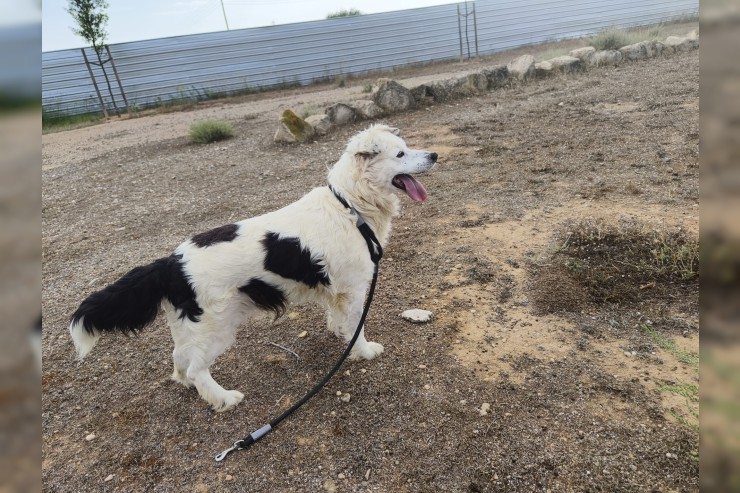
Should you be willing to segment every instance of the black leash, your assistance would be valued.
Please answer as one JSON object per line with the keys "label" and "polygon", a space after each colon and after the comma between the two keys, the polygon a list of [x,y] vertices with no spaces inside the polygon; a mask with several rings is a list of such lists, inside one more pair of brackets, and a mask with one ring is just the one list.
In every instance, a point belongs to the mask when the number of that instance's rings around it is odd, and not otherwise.
{"label": "black leash", "polygon": [[383,251],[379,241],[370,227],[350,204],[329,185],[330,189],[338,200],[357,218],[356,226],[366,241],[371,259],[374,264],[373,276],[369,291],[360,320],[353,336],[346,349],[332,369],[327,373],[321,381],[317,384],[300,400],[268,424],[260,428],[244,438],[235,442],[233,446],[223,451],[214,458],[218,462],[223,461],[231,452],[247,448],[263,437],[315,395],[330,379],[336,372],[347,358],[360,334],[371,305],[377,281],[379,262],[383,255]]}

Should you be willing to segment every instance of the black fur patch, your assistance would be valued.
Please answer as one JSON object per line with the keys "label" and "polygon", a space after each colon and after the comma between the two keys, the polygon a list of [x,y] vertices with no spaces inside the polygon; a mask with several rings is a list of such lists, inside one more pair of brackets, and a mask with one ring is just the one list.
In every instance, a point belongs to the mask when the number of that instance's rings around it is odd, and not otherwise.
{"label": "black fur patch", "polygon": [[313,288],[319,284],[330,285],[330,280],[323,271],[323,267],[312,259],[311,253],[307,248],[302,248],[298,239],[290,237],[280,238],[278,234],[269,232],[262,241],[266,251],[264,265],[265,269],[282,277],[304,283]]}
{"label": "black fur patch", "polygon": [[253,278],[245,285],[239,288],[239,290],[249,296],[256,305],[262,309],[274,311],[276,319],[282,316],[287,309],[287,305],[284,293],[280,289],[257,278]]}
{"label": "black fur patch", "polygon": [[188,318],[196,323],[203,312],[197,302],[195,293],[184,273],[179,254],[156,260],[148,265],[136,267],[112,284],[99,291],[93,293],[84,300],[72,316],[72,323],[82,319],[85,330],[92,334],[95,328],[99,331],[116,331],[126,333],[135,333],[151,323],[156,317],[161,300],[165,298],[180,312],[180,318]]}
{"label": "black fur patch", "polygon": [[234,224],[228,224],[193,236],[191,240],[196,246],[203,248],[222,242],[230,242],[237,238],[238,225]]}

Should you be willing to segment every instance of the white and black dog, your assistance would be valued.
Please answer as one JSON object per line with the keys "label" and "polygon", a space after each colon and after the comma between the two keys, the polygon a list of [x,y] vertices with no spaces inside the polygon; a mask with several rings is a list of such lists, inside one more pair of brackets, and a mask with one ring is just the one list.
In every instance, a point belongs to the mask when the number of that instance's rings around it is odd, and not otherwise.
{"label": "white and black dog", "polygon": [[[399,202],[395,192],[400,189],[417,203],[427,199],[426,189],[410,175],[430,171],[437,159],[437,153],[409,149],[398,135],[398,130],[384,125],[373,125],[352,138],[340,160],[328,172],[329,187],[315,188],[301,199],[279,210],[201,233],[179,245],[172,255],[134,269],[113,284],[90,295],[72,316],[69,329],[80,360],[89,353],[103,332],[137,332],[154,320],[161,304],[166,315],[174,342],[172,379],[188,387],[194,385],[201,396],[217,411],[226,411],[244,399],[240,391],[223,389],[210,375],[209,366],[234,342],[236,329],[247,315],[268,311],[280,317],[290,303],[315,302],[327,308],[328,328],[347,341],[351,340],[361,317],[365,293],[375,269],[366,242],[356,226],[357,217],[338,198],[353,207],[375,233],[382,246],[389,238],[392,218],[398,214]],[[371,359],[383,352],[383,345],[365,340],[364,328],[349,357]]]}

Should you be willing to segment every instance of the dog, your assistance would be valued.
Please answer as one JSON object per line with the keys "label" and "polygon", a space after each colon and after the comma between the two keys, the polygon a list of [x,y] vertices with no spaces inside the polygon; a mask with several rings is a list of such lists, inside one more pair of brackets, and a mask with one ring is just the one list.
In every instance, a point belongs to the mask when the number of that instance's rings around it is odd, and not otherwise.
{"label": "dog", "polygon": [[[391,221],[399,212],[400,203],[397,193],[402,191],[415,202],[424,202],[429,195],[423,185],[412,176],[432,170],[438,156],[433,152],[408,149],[397,128],[376,124],[352,137],[344,153],[328,172],[328,186],[315,188],[297,201],[279,210],[200,233],[179,245],[172,255],[133,269],[115,282],[85,299],[71,317],[69,328],[79,359],[83,359],[91,350],[101,335],[109,332],[136,333],[154,321],[160,308],[164,311],[174,342],[172,379],[187,387],[195,386],[201,397],[217,412],[230,410],[244,398],[240,391],[223,389],[211,376],[208,368],[234,342],[236,330],[245,317],[267,312],[279,318],[290,304],[313,302],[326,308],[328,329],[346,341],[351,340],[360,321],[366,289],[372,279],[374,268],[365,239],[356,226],[359,217],[369,225],[382,246],[386,246],[391,230]],[[365,340],[364,326],[350,354],[351,359],[371,359],[383,353],[383,345]]]}

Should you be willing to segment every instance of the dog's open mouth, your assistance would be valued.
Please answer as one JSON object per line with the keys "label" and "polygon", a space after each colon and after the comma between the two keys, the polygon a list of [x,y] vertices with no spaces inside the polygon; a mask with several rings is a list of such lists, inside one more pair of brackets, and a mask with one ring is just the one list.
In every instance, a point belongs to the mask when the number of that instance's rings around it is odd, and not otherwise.
{"label": "dog's open mouth", "polygon": [[406,192],[409,197],[416,202],[423,202],[428,198],[428,193],[422,184],[411,176],[407,174],[398,174],[392,180],[392,184],[396,187]]}

